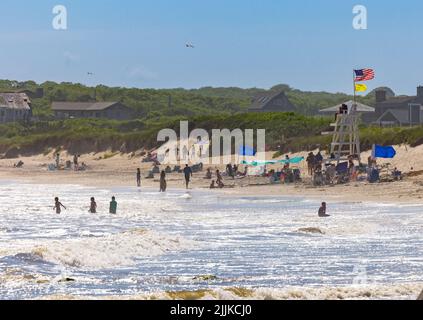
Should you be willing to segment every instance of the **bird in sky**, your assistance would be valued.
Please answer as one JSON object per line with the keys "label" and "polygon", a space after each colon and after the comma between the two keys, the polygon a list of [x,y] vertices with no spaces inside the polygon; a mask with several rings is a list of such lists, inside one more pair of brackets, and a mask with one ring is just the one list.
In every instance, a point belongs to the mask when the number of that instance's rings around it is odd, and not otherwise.
{"label": "bird in sky", "polygon": [[193,45],[189,43],[187,43],[186,46],[188,48],[195,48],[194,45]]}
{"label": "bird in sky", "polygon": [[91,76],[95,74],[91,72],[87,72],[87,75],[91,75]]}

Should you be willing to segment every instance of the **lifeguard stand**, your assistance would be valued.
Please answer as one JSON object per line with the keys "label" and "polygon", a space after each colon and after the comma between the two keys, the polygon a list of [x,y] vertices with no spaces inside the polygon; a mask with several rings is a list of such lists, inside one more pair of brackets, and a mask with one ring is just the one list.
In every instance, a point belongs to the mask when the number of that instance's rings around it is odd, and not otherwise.
{"label": "lifeguard stand", "polygon": [[359,132],[359,114],[357,111],[357,103],[353,102],[350,106],[344,105],[348,107],[343,112],[337,114],[335,123],[332,123],[331,126],[334,127],[333,135],[330,152],[332,161],[336,161],[338,165],[342,161],[348,160],[349,156],[353,156],[361,163],[360,153],[361,155]]}

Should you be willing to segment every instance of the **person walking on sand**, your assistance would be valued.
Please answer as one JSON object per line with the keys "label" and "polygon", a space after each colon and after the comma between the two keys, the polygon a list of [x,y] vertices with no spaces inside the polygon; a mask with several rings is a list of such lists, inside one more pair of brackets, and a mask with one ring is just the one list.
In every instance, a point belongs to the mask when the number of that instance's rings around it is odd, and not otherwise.
{"label": "person walking on sand", "polygon": [[113,196],[112,199],[111,203],[110,201],[109,213],[112,214],[116,214],[117,212],[117,204],[115,196]]}
{"label": "person walking on sand", "polygon": [[55,200],[55,204],[53,208],[54,209],[56,210],[56,214],[60,214],[61,212],[61,208],[63,207],[66,211],[66,207],[60,202],[58,197],[56,197]]}
{"label": "person walking on sand", "polygon": [[74,170],[77,171],[78,169],[78,155],[75,154],[73,158]]}
{"label": "person walking on sand", "polygon": [[59,171],[60,161],[60,153],[57,153],[56,156],[56,161],[55,159],[56,163],[56,167]]}
{"label": "person walking on sand", "polygon": [[326,212],[326,202],[322,202],[320,209],[319,207],[318,216],[321,217],[330,217],[330,215],[327,215]]}
{"label": "person walking on sand", "polygon": [[136,180],[137,182],[137,187],[141,187],[141,173],[140,168],[137,168]]}
{"label": "person walking on sand", "polygon": [[189,187],[190,180],[193,175],[192,169],[188,166],[188,164],[187,163],[184,169],[183,169],[186,185],[186,189],[190,188]]}
{"label": "person walking on sand", "polygon": [[95,198],[93,197],[92,196],[91,200],[89,212],[92,213],[97,213],[97,205],[95,201]]}
{"label": "person walking on sand", "polygon": [[160,192],[166,192],[167,187],[166,176],[166,172],[164,171],[162,171],[160,177]]}

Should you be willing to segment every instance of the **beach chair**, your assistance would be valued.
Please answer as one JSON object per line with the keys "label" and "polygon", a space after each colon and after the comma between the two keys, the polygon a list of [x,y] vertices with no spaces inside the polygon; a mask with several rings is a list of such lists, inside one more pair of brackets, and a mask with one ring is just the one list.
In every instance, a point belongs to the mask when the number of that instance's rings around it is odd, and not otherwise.
{"label": "beach chair", "polygon": [[344,162],[339,164],[336,166],[336,179],[337,184],[344,184],[349,182],[349,177],[348,162]]}
{"label": "beach chair", "polygon": [[370,173],[368,179],[369,182],[371,183],[375,183],[380,181],[380,174],[378,169],[374,168],[370,171]]}

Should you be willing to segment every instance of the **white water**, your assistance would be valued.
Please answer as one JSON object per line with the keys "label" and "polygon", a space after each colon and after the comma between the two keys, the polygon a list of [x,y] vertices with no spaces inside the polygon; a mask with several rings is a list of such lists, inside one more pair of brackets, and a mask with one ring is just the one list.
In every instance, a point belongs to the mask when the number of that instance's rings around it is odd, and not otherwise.
{"label": "white water", "polygon": [[[362,203],[329,203],[330,219],[321,219],[315,216],[319,202],[299,197],[226,197],[221,194],[198,191],[187,194],[183,191],[171,191],[166,194],[137,190],[132,188],[109,190],[67,185],[35,185],[4,182],[0,184],[0,299],[19,299],[65,296],[99,297],[104,296],[143,297],[167,291],[189,291],[210,289],[212,293],[205,297],[234,297],[225,288],[253,288],[253,298],[349,298],[368,297],[368,289],[375,298],[415,298],[423,281],[423,206]],[[116,195],[119,205],[117,217],[108,214],[108,203],[112,195]],[[68,209],[57,216],[52,208],[56,195]],[[99,207],[99,214],[87,213],[90,196],[95,196]],[[298,228],[320,228],[325,234],[310,234],[298,232]],[[67,277],[76,281],[62,282]],[[203,279],[206,274],[214,278]]]}

